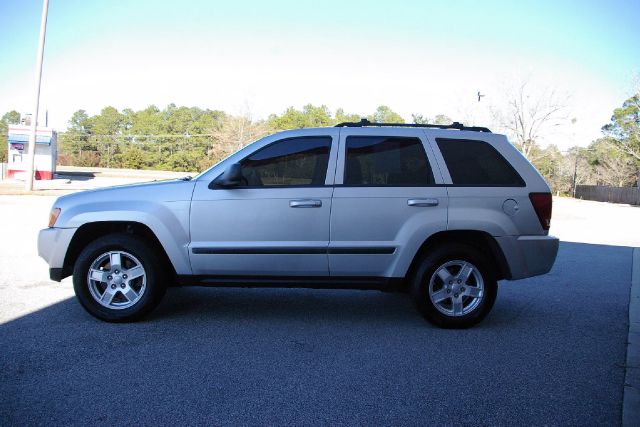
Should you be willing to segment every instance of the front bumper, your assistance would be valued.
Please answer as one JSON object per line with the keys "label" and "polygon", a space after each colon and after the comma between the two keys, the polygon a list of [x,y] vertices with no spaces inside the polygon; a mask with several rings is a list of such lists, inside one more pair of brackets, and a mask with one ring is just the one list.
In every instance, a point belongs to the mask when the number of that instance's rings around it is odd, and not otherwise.
{"label": "front bumper", "polygon": [[64,270],[61,268],[50,268],[49,270],[50,280],[60,282],[65,277],[64,274]]}
{"label": "front bumper", "polygon": [[510,280],[516,280],[548,273],[551,269],[555,261],[559,246],[559,239],[553,236],[507,236],[503,237],[495,237],[501,248],[510,270]]}
{"label": "front bumper", "polygon": [[61,280],[62,272],[64,265],[64,260],[70,243],[77,229],[77,228],[54,228],[41,229],[38,236],[38,255],[42,258],[49,264],[50,270],[50,275],[52,280]]}

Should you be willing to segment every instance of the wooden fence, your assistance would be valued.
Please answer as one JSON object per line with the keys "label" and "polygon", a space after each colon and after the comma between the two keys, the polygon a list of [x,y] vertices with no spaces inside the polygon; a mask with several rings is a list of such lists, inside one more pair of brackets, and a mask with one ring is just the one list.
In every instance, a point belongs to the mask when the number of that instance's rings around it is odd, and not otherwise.
{"label": "wooden fence", "polygon": [[578,185],[576,188],[576,198],[581,199],[624,204],[640,205],[640,188],[636,187],[616,187],[602,186]]}

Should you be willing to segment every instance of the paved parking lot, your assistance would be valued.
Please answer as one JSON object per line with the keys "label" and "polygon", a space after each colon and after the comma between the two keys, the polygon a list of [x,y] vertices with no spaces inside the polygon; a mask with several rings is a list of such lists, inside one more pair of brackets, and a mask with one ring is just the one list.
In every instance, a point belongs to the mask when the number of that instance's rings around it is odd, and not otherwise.
{"label": "paved parking lot", "polygon": [[549,275],[516,282],[502,282],[494,310],[477,328],[462,331],[440,330],[424,322],[405,295],[354,291],[210,289],[188,288],[170,290],[160,308],[145,322],[120,325],[102,323],[88,316],[73,298],[69,278],[61,283],[49,282],[46,264],[36,256],[36,231],[45,225],[53,197],[0,196],[0,425],[65,424],[129,425],[208,424],[327,424],[620,425],[633,245],[640,246],[640,208],[563,199],[555,201],[553,233],[563,238],[557,263]]}

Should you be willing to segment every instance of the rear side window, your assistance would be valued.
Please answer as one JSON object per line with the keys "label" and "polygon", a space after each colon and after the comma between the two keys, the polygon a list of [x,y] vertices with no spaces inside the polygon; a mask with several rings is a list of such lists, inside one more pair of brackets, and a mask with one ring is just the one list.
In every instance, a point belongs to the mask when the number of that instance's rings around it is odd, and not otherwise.
{"label": "rear side window", "polygon": [[434,180],[432,171],[420,139],[407,137],[365,136],[349,136],[346,140],[346,164],[344,185],[419,186],[433,185]]}
{"label": "rear side window", "polygon": [[272,144],[258,151],[240,162],[243,176],[246,180],[245,185],[252,187],[273,186],[321,186],[325,184],[330,149],[332,138],[328,137],[304,137],[285,139]]}
{"label": "rear side window", "polygon": [[444,159],[452,179],[453,185],[470,186],[494,186],[517,187],[525,186],[523,179],[499,152],[489,144],[483,141],[437,138],[436,141]]}

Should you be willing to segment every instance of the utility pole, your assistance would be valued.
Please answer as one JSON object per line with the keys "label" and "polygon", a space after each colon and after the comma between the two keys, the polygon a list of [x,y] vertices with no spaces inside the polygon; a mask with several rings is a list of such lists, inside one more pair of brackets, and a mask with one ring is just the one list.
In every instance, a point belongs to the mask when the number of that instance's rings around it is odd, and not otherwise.
{"label": "utility pole", "polygon": [[576,138],[575,125],[577,122],[577,118],[571,118],[572,130],[572,141],[574,145],[575,151],[575,157],[574,170],[572,184],[572,197],[575,199],[576,195],[577,175],[580,150],[577,146],[575,146],[576,142]]}
{"label": "utility pole", "polygon": [[576,151],[575,160],[573,177],[572,188],[572,197],[575,198],[576,196],[577,173],[578,167],[579,154],[579,150],[577,148]]}
{"label": "utility pole", "polygon": [[36,76],[36,85],[34,109],[31,124],[29,140],[29,152],[27,172],[27,177],[25,185],[26,191],[33,191],[34,169],[36,145],[36,134],[38,117],[42,72],[43,57],[44,51],[49,0],[43,0],[43,4],[40,31],[39,43],[37,55]]}

